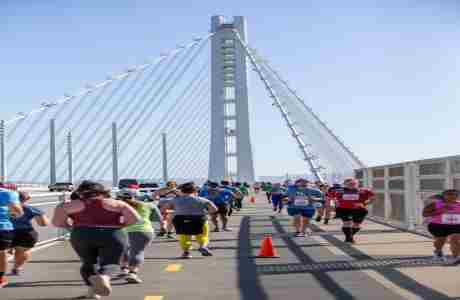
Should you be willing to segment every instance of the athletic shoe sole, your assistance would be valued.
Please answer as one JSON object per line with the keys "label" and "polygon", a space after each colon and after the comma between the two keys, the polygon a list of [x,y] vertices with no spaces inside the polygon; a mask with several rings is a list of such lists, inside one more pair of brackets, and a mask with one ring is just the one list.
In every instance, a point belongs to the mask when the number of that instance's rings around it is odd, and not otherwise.
{"label": "athletic shoe sole", "polygon": [[111,294],[112,290],[111,285],[110,287],[110,282],[106,280],[100,275],[94,275],[89,277],[89,280],[94,289],[95,294],[102,296],[108,296]]}
{"label": "athletic shoe sole", "polygon": [[203,256],[213,256],[213,254],[207,249],[199,248],[198,250],[202,255]]}

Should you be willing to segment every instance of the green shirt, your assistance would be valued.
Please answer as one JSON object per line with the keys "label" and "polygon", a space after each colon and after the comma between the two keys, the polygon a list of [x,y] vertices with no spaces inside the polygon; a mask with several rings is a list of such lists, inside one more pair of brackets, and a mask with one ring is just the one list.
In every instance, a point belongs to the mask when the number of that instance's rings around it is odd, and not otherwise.
{"label": "green shirt", "polygon": [[124,228],[125,231],[129,233],[130,232],[154,232],[153,226],[151,220],[151,216],[153,213],[153,209],[152,204],[139,202],[140,204],[138,208],[136,210],[139,215],[140,215],[141,219],[138,223],[130,225]]}

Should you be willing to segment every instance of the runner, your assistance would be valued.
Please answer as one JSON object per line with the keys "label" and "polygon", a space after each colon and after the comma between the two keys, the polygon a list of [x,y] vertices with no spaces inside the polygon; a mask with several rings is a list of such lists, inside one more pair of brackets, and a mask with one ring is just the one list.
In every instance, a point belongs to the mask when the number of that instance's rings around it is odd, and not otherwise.
{"label": "runner", "polygon": [[81,299],[98,299],[102,296],[108,296],[112,290],[110,282],[111,275],[119,269],[120,262],[127,245],[127,235],[121,228],[125,226],[134,224],[140,221],[140,217],[134,209],[122,201],[110,199],[110,192],[100,183],[89,181],[83,181],[75,192],[78,194],[79,198],[66,203],[59,204],[55,210],[52,222],[58,228],[72,228],[70,241],[72,246],[82,261],[81,272],[82,277],[88,287],[88,293]]}
{"label": "runner", "polygon": [[287,197],[288,197],[286,188],[285,190],[280,183],[275,183],[273,186],[272,193],[272,197],[273,211],[276,212],[281,213],[284,206],[283,203],[283,199]]}
{"label": "runner", "polygon": [[435,202],[428,204],[423,211],[423,216],[429,219],[428,231],[434,236],[434,256],[438,259],[445,260],[443,252],[443,247],[449,237],[450,243],[450,247],[453,258],[453,265],[460,265],[460,204],[459,191],[455,189],[443,191],[441,199],[436,199]]}
{"label": "runner", "polygon": [[344,185],[343,189],[336,188],[330,192],[330,196],[337,200],[336,217],[341,219],[343,223],[342,231],[345,235],[345,242],[351,243],[355,243],[354,236],[361,230],[361,225],[368,213],[367,207],[375,199],[375,194],[370,190],[364,188],[360,189],[358,180],[351,178],[344,179]]}
{"label": "runner", "polygon": [[318,208],[317,212],[317,216],[315,220],[317,222],[321,222],[323,215],[324,217],[324,223],[326,226],[329,222],[332,207],[331,206],[331,202],[328,197],[328,195],[329,187],[325,184],[319,184],[319,189],[323,194],[323,198],[321,202],[321,207]]}
{"label": "runner", "polygon": [[[231,216],[233,212],[233,208],[236,208],[236,199],[242,197],[241,193],[240,193],[239,189],[235,188],[236,187],[231,186],[229,181],[223,180],[225,181],[221,181],[221,188],[228,192],[225,196],[227,201],[229,205],[228,213],[228,217],[230,217]],[[227,228],[226,225],[225,228]]]}
{"label": "runner", "polygon": [[304,237],[308,232],[308,234],[312,231],[307,231],[307,227],[310,223],[310,219],[314,216],[316,210],[315,206],[315,202],[322,199],[323,195],[319,190],[308,187],[309,183],[307,179],[298,179],[293,186],[288,187],[288,208],[287,208],[289,216],[293,216],[293,224],[296,229],[296,237]]}
{"label": "runner", "polygon": [[269,205],[270,204],[273,202],[271,202],[272,190],[272,183],[270,182],[266,182],[263,186],[263,190],[266,194]]}
{"label": "runner", "polygon": [[32,223],[32,219],[40,226],[44,227],[49,225],[50,221],[43,211],[35,207],[28,205],[27,202],[31,200],[30,194],[23,192],[19,192],[19,197],[24,213],[21,217],[12,219],[14,230],[14,238],[11,246],[14,250],[14,266],[12,270],[12,275],[20,275],[23,266],[31,258],[31,249],[34,247],[38,240],[38,232],[34,230]]}
{"label": "runner", "polygon": [[118,199],[123,201],[135,209],[141,218],[141,222],[130,225],[124,228],[128,235],[129,247],[125,253],[122,260],[122,275],[125,275],[125,278],[128,283],[142,283],[142,281],[138,274],[140,267],[143,263],[145,258],[145,249],[152,241],[154,237],[154,230],[152,222],[155,216],[161,223],[161,214],[156,205],[135,200],[135,194],[131,192],[124,192],[117,197]]}
{"label": "runner", "polygon": [[190,252],[192,245],[192,238],[194,235],[199,245],[198,251],[204,256],[211,256],[213,255],[208,248],[209,240],[209,227],[207,219],[207,214],[216,212],[217,208],[212,202],[207,199],[197,196],[197,188],[193,182],[189,182],[181,185],[179,188],[182,194],[182,196],[177,197],[172,200],[172,204],[174,212],[173,223],[179,238],[180,245],[183,251],[182,258],[186,259],[191,258]]}
{"label": "runner", "polygon": [[238,212],[239,211],[242,209],[243,201],[245,196],[248,195],[248,191],[240,182],[236,182],[234,185],[236,191],[235,196],[235,208]]}
{"label": "runner", "polygon": [[23,215],[23,210],[20,202],[18,193],[16,192],[5,189],[0,189],[0,288],[2,288],[8,284],[8,280],[5,275],[7,270],[8,260],[7,252],[11,247],[14,237],[13,225],[11,220],[11,216],[15,217],[19,217]]}
{"label": "runner", "polygon": [[202,190],[199,195],[209,200],[217,207],[217,211],[211,213],[211,221],[214,226],[213,232],[218,232],[220,231],[218,222],[218,218],[220,218],[222,225],[222,231],[231,231],[231,229],[227,226],[228,222],[228,214],[230,206],[230,201],[234,196],[230,191],[219,188],[218,184],[214,182],[210,182],[207,188]]}
{"label": "runner", "polygon": [[172,200],[178,195],[179,191],[175,190],[170,190],[162,196],[160,198],[158,203],[158,207],[160,210],[162,218],[160,231],[157,236],[161,237],[166,234],[166,237],[172,239],[174,238],[173,233],[174,227],[172,223],[172,218],[173,216],[171,212],[172,208]]}

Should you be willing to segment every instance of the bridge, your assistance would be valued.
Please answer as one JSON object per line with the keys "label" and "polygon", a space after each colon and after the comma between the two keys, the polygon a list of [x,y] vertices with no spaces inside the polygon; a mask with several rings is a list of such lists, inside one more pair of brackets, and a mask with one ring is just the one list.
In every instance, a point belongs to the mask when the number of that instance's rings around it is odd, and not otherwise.
{"label": "bridge", "polygon": [[[178,247],[175,241],[158,239],[148,249],[143,285],[127,285],[114,281],[115,291],[108,299],[239,299],[272,299],[304,297],[331,299],[460,299],[459,268],[446,266],[432,259],[432,242],[424,227],[421,210],[428,196],[449,188],[460,188],[460,156],[443,157],[420,161],[400,162],[385,166],[367,167],[302,98],[285,78],[261,52],[250,44],[244,17],[236,17],[230,22],[218,15],[211,19],[211,31],[207,36],[197,38],[157,57],[108,77],[102,82],[86,85],[81,91],[64,95],[61,99],[43,102],[39,108],[0,122],[0,175],[4,181],[45,186],[59,181],[78,182],[84,179],[100,180],[116,188],[119,178],[140,178],[152,181],[193,180],[199,183],[209,179],[255,182],[249,113],[250,87],[248,83],[249,69],[253,70],[267,91],[267,103],[279,112],[288,133],[299,150],[299,163],[305,164],[305,176],[314,180],[335,182],[352,175],[357,177],[362,185],[374,189],[378,199],[370,210],[371,214],[356,245],[343,244],[338,220],[329,225],[314,224],[312,236],[305,239],[293,238],[288,216],[274,214],[261,196],[231,219],[234,232],[213,234],[211,244],[216,256],[206,261],[198,257],[186,262],[176,260]],[[24,276],[11,279],[11,284],[0,292],[1,299],[72,299],[85,291],[78,272],[79,262],[65,238],[65,231],[49,228],[40,229],[40,241]],[[34,204],[51,214],[56,204],[67,200],[68,194],[49,193],[39,188],[33,191]],[[256,257],[262,239],[268,235],[272,236],[280,257],[267,260]]]}

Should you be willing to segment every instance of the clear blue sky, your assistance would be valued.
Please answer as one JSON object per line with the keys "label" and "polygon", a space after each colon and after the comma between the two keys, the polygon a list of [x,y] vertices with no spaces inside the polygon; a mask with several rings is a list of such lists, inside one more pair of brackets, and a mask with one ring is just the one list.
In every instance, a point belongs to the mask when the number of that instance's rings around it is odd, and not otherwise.
{"label": "clear blue sky", "polygon": [[[78,90],[84,83],[95,82],[128,66],[143,62],[146,57],[156,57],[159,53],[208,32],[210,15],[242,15],[247,17],[250,44],[255,47],[279,69],[299,93],[365,162],[371,165],[447,155],[460,154],[459,88],[460,72],[460,2],[453,0],[434,1],[430,0],[342,1],[242,1],[180,1],[176,0],[160,1],[143,0],[117,1],[100,0],[62,1],[53,0],[19,1],[0,1],[0,84],[1,118],[10,118],[15,112],[32,110],[45,100],[52,100],[67,92]],[[256,156],[256,168],[259,175],[275,175],[287,172],[302,172],[303,168],[291,139],[260,85],[253,76],[251,93],[253,140]],[[286,159],[279,157],[283,151]]]}

